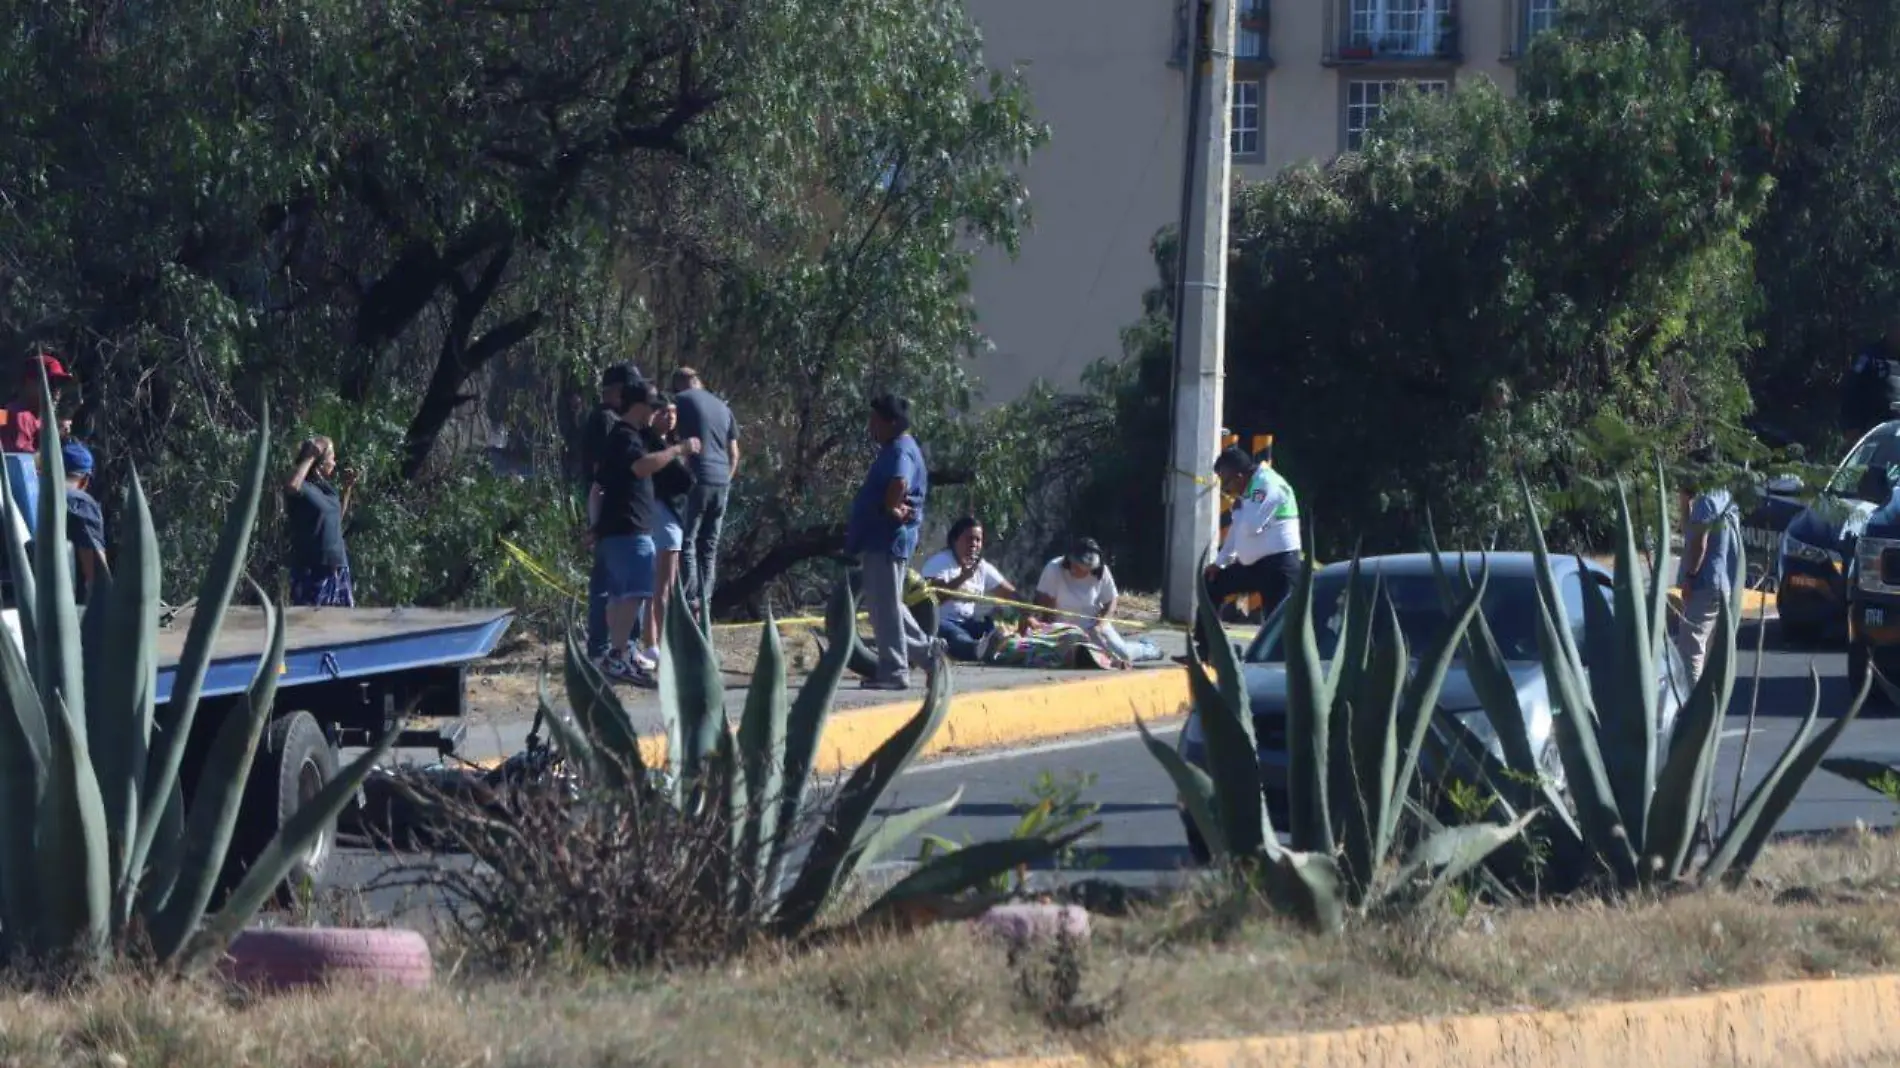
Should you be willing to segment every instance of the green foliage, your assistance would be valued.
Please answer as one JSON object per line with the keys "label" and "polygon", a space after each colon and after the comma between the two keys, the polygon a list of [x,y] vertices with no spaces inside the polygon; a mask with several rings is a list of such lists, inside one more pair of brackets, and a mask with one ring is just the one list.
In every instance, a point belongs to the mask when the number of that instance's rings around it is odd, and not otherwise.
{"label": "green foliage", "polygon": [[[1061,779],[1043,770],[1031,784],[1029,796],[1015,804],[1021,815],[1007,837],[1012,840],[1071,839],[1072,832],[1090,829],[1101,805],[1081,801],[1081,795],[1094,785],[1097,777],[1093,772],[1074,772]],[[981,888],[989,894],[1003,896],[1024,892],[1027,882],[1027,866],[1023,865],[1010,872],[993,876]],[[921,839],[916,861],[921,864],[965,847],[970,843],[953,841],[940,835],[925,833]],[[1074,846],[1066,846],[1055,855],[1058,868],[1090,868],[1099,866],[1106,858],[1087,853]]]}
{"label": "green foliage", "polygon": [[[961,791],[942,802],[871,820],[891,786],[927,744],[948,709],[950,673],[942,661],[932,666],[928,691],[921,709],[854,770],[820,814],[808,809],[817,748],[852,647],[855,605],[847,584],[837,584],[827,614],[828,650],[795,697],[788,700],[778,629],[768,619],[740,727],[735,734],[727,719],[722,678],[706,636],[676,597],[669,607],[660,654],[661,708],[667,727],[667,769],[647,770],[631,720],[614,691],[570,636],[565,667],[573,719],[542,709],[564,754],[582,770],[590,786],[620,800],[662,806],[732,843],[703,887],[727,909],[784,938],[804,935],[845,886],[957,804]],[[858,920],[869,923],[979,887],[1026,864],[1057,854],[1095,827],[1048,827],[1012,838],[973,845],[931,858],[880,896]],[[816,825],[816,834],[788,887],[781,878],[803,830]]]}
{"label": "green foliage", "polygon": [[1520,834],[1537,813],[1534,809],[1506,821],[1430,829],[1400,865],[1395,854],[1415,784],[1422,744],[1451,662],[1478,610],[1485,582],[1482,575],[1435,648],[1422,652],[1417,674],[1407,677],[1410,656],[1392,604],[1355,562],[1346,600],[1343,644],[1331,665],[1322,665],[1312,623],[1312,571],[1304,570],[1286,606],[1289,848],[1279,846],[1265,804],[1246,689],[1235,652],[1221,632],[1213,604],[1203,589],[1198,619],[1213,654],[1214,679],[1191,650],[1188,670],[1194,713],[1206,737],[1210,770],[1203,773],[1141,727],[1146,745],[1168,771],[1215,858],[1262,882],[1273,899],[1321,930],[1337,929],[1349,910],[1391,910],[1433,903]]}
{"label": "green foliage", "polygon": [[[1772,183],[1747,171],[1743,158],[1758,139],[1753,121],[1677,32],[1543,43],[1521,69],[1515,97],[1479,79],[1440,99],[1406,94],[1391,105],[1363,148],[1326,167],[1297,166],[1236,191],[1232,212],[1225,422],[1236,431],[1276,434],[1275,463],[1300,490],[1302,506],[1351,536],[1313,546],[1327,557],[1412,547],[1428,512],[1443,518],[1454,544],[1484,545],[1521,529],[1515,478],[1524,471],[1542,498],[1621,473],[1593,449],[1592,432],[1607,415],[1672,458],[1739,424],[1750,402],[1737,362],[1750,347],[1749,316],[1756,300],[1747,227],[1761,212]],[[1127,524],[1113,539],[1120,559],[1161,558],[1161,517],[1122,498],[1160,486],[1166,457],[1146,445],[1165,424],[1172,309],[1170,235],[1155,245],[1163,282],[1126,338],[1127,358],[1120,370],[1099,372],[1095,386],[1117,400],[1116,433],[1096,446],[1104,457],[1086,507]],[[1614,532],[1604,495],[1582,496],[1555,533],[1563,541],[1593,542]]]}
{"label": "green foliage", "polygon": [[[1600,883],[1620,891],[1688,882],[1706,885],[1743,878],[1805,781],[1864,706],[1865,687],[1843,714],[1816,735],[1821,689],[1815,677],[1811,710],[1767,777],[1751,793],[1737,818],[1716,838],[1712,853],[1698,868],[1693,855],[1697,834],[1712,823],[1714,781],[1721,730],[1735,683],[1739,595],[1721,604],[1707,664],[1684,700],[1666,743],[1657,736],[1662,685],[1680,685],[1668,667],[1666,577],[1672,575],[1667,526],[1655,532],[1654,543],[1666,547],[1644,568],[1629,503],[1622,500],[1611,607],[1586,594],[1583,642],[1579,647],[1563,617],[1548,552],[1526,485],[1527,534],[1538,562],[1543,665],[1554,708],[1554,733],[1569,797],[1559,803],[1521,739],[1493,755],[1461,721],[1440,714],[1432,745],[1434,759],[1453,776],[1492,795],[1491,818],[1507,820],[1540,808],[1550,814],[1535,829],[1550,844],[1550,865],[1539,875],[1558,892]],[[1485,714],[1502,740],[1522,722],[1523,711],[1507,689],[1478,685]],[[1464,662],[1475,679],[1503,679],[1507,668],[1489,642],[1469,641]],[[1525,877],[1524,872],[1499,872],[1508,881]],[[1447,577],[1448,594],[1460,582]]]}
{"label": "green foliage", "polygon": [[[550,507],[573,489],[560,476],[568,390],[590,394],[600,364],[630,357],[652,376],[689,362],[734,403],[744,426],[748,459],[727,524],[723,605],[758,603],[788,566],[837,548],[838,488],[860,473],[859,426],[868,392],[896,388],[926,401],[921,426],[933,458],[1004,525],[1022,510],[1024,471],[983,451],[1007,419],[964,419],[971,390],[962,359],[979,341],[967,296],[970,265],[986,244],[1011,250],[1027,211],[1020,166],[1045,136],[1019,80],[990,74],[960,2],[563,0],[538,5],[322,2],[290,11],[254,0],[212,0],[185,8],[36,6],[0,45],[0,98],[14,118],[0,135],[0,350],[51,341],[78,373],[77,426],[100,452],[102,485],[143,470],[167,545],[168,591],[209,557],[214,498],[229,496],[243,442],[256,429],[237,398],[264,389],[295,432],[336,436],[344,463],[363,466],[350,541],[360,594],[381,602],[435,602],[507,595],[497,534],[531,547],[558,571],[573,572],[574,529],[554,530]],[[482,447],[503,434],[528,483],[492,476]]]}
{"label": "green foliage", "polygon": [[[286,642],[281,613],[263,600],[267,650],[249,687],[218,726],[190,805],[185,804],[178,775],[221,624],[240,580],[264,485],[269,442],[267,418],[246,456],[238,503],[226,514],[218,547],[199,594],[168,705],[156,708],[160,557],[150,506],[134,474],[126,508],[130,527],[115,575],[99,573],[82,614],[75,606],[66,550],[63,465],[57,432],[41,436],[39,514],[31,565],[14,523],[1,523],[18,591],[19,638],[0,634],[0,785],[5,791],[5,818],[0,820],[0,964],[36,972],[96,967],[115,954],[146,949],[164,965],[186,967],[208,963],[281,885],[297,857],[333,821],[396,737],[393,729],[300,809],[210,917],[255,751],[270,714]],[[18,507],[0,479],[7,512]]]}

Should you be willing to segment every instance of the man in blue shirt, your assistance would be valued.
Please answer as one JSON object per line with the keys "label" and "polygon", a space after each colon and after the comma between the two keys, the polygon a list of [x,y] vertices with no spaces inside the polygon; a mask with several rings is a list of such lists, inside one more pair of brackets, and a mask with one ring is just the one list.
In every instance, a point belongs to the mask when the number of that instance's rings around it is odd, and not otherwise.
{"label": "man in blue shirt", "polygon": [[870,401],[869,434],[881,447],[852,505],[846,537],[846,552],[859,556],[863,571],[862,595],[872,620],[878,660],[877,675],[863,680],[863,689],[904,690],[909,687],[909,667],[927,665],[935,645],[905,609],[901,597],[909,560],[917,547],[928,487],[928,474],[920,447],[910,433],[910,402],[905,398],[883,393]]}
{"label": "man in blue shirt", "polygon": [[[1717,486],[1705,474],[1698,491],[1685,486],[1680,495],[1685,509],[1684,544],[1679,580],[1682,593],[1682,620],[1676,643],[1688,674],[1687,686],[1693,686],[1703,670],[1721,603],[1731,598],[1736,579],[1738,520],[1730,492]],[[1713,459],[1706,451],[1697,457],[1707,463]]]}
{"label": "man in blue shirt", "polygon": [[70,441],[62,445],[62,459],[66,477],[65,498],[67,517],[66,535],[73,549],[77,573],[77,599],[83,603],[100,573],[107,570],[105,531],[101,507],[90,492],[95,461],[90,449],[82,443]]}

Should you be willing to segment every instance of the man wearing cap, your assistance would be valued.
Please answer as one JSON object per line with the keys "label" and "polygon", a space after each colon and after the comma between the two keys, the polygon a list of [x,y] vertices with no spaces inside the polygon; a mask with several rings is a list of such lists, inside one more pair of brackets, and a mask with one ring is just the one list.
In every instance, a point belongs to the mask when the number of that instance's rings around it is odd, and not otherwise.
{"label": "man wearing cap", "polygon": [[[1227,598],[1241,593],[1260,596],[1263,614],[1271,614],[1298,578],[1303,561],[1299,508],[1291,485],[1272,468],[1270,457],[1258,461],[1237,446],[1229,446],[1217,458],[1214,471],[1224,493],[1237,498],[1224,544],[1204,575],[1211,600],[1217,607]],[[1205,657],[1208,648],[1199,627],[1195,631],[1196,649]]]}
{"label": "man wearing cap", "polygon": [[[601,503],[601,489],[594,476],[609,434],[620,424],[621,393],[624,387],[646,384],[644,378],[632,363],[620,362],[605,368],[600,381],[600,402],[586,420],[581,430],[580,463],[588,490],[587,510],[590,541]],[[597,550],[590,576],[587,621],[587,652],[596,659],[605,656],[609,648],[608,627],[606,617],[606,576]]]}
{"label": "man wearing cap", "polygon": [[868,432],[880,448],[851,507],[846,539],[846,552],[859,556],[863,572],[862,595],[872,619],[878,662],[877,674],[862,681],[862,688],[876,690],[907,690],[910,666],[927,666],[938,642],[924,634],[901,601],[909,559],[917,547],[928,487],[928,474],[920,447],[910,433],[910,401],[888,393],[871,399]]}
{"label": "man wearing cap", "polygon": [[622,386],[618,393],[617,425],[607,434],[593,479],[602,492],[594,528],[597,566],[604,573],[609,646],[599,665],[608,677],[648,685],[653,685],[660,623],[657,612],[646,613],[644,651],[632,641],[643,607],[654,595],[654,567],[657,550],[653,535],[655,517],[654,474],[676,460],[689,458],[700,450],[699,439],[687,439],[673,446],[650,451],[642,431],[649,428],[659,407],[659,392],[644,382]]}
{"label": "man wearing cap", "polygon": [[[27,360],[14,400],[4,411],[4,423],[0,425],[0,452],[37,452],[42,424],[42,403],[39,385],[43,370],[56,410],[62,397],[63,387],[72,380],[62,363],[50,353],[42,351]],[[61,420],[60,425],[61,434],[71,433],[71,420]]]}
{"label": "man wearing cap", "polygon": [[78,442],[68,442],[62,446],[62,460],[65,470],[66,537],[73,549],[78,574],[77,597],[83,603],[98,574],[107,569],[104,521],[100,505],[89,492],[94,468],[94,458],[88,447]]}

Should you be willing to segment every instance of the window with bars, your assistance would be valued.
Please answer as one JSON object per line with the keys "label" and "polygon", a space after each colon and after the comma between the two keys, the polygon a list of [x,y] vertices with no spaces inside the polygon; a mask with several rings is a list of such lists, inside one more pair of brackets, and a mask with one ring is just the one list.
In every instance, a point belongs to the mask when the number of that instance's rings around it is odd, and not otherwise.
{"label": "window with bars", "polygon": [[1450,28],[1451,0],[1349,0],[1346,47],[1379,55],[1434,55],[1439,52],[1441,40]]}
{"label": "window with bars", "polygon": [[1382,113],[1386,103],[1398,90],[1401,85],[1411,85],[1422,92],[1441,93],[1449,91],[1449,82],[1442,80],[1359,80],[1349,82],[1347,88],[1345,121],[1346,151],[1357,151],[1362,147],[1367,131]]}
{"label": "window with bars", "polygon": [[1236,80],[1233,84],[1233,94],[1230,109],[1230,153],[1237,158],[1257,159],[1263,154],[1262,133],[1262,100],[1263,82],[1255,80]]}
{"label": "window with bars", "polygon": [[1562,0],[1525,0],[1525,18],[1526,42],[1533,37],[1552,28],[1556,23]]}

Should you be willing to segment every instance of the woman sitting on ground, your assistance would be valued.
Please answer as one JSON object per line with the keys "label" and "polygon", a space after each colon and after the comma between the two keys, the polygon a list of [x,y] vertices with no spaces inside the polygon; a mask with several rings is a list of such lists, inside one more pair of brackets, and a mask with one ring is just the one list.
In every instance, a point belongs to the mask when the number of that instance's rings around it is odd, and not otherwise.
{"label": "woman sitting on ground", "polygon": [[963,516],[950,527],[946,548],[927,559],[920,573],[932,588],[940,591],[937,636],[945,642],[948,655],[960,661],[981,661],[986,659],[991,636],[996,632],[992,605],[955,596],[961,594],[990,598],[1016,599],[1018,591],[993,564],[983,558],[986,530],[974,516]]}
{"label": "woman sitting on ground", "polygon": [[1093,629],[1114,615],[1119,595],[1113,576],[1103,559],[1099,544],[1093,538],[1081,537],[1072,542],[1068,554],[1050,561],[1044,568],[1038,581],[1035,602],[1038,607],[1055,610],[1046,614],[1051,618]]}

